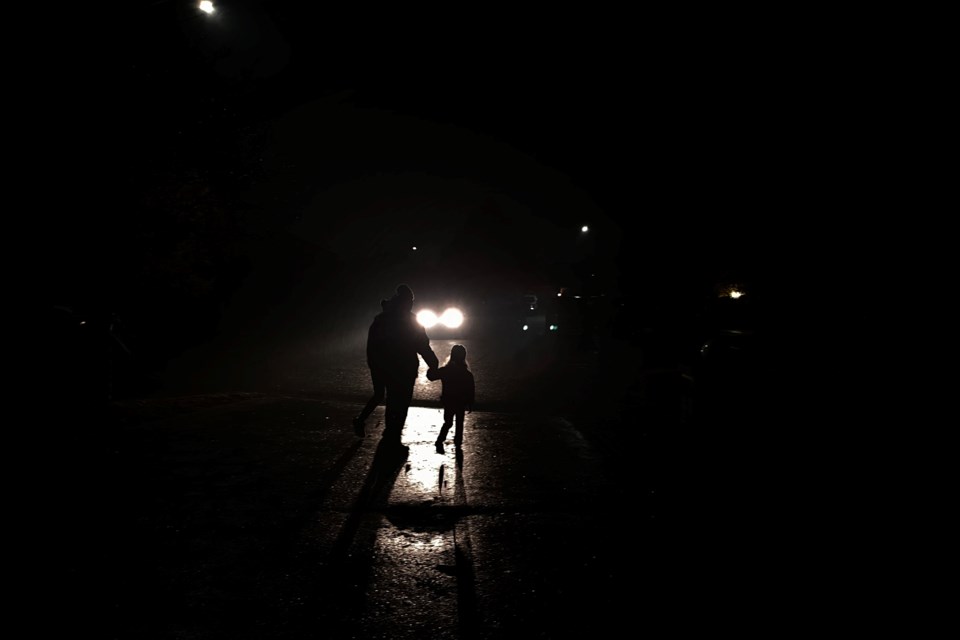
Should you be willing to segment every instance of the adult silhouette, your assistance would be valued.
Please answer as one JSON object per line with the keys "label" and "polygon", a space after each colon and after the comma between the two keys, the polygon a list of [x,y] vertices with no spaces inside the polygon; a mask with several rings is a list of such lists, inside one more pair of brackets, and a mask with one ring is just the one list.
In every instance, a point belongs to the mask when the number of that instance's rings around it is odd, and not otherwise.
{"label": "adult silhouette", "polygon": [[381,312],[374,319],[369,327],[366,352],[372,379],[381,381],[385,391],[385,425],[382,436],[384,444],[398,449],[402,448],[402,432],[412,399],[419,368],[419,358],[423,358],[429,369],[434,371],[439,365],[439,359],[431,347],[429,338],[424,327],[419,324],[412,310],[414,295],[409,286],[401,284],[396,287],[396,294],[385,302]]}

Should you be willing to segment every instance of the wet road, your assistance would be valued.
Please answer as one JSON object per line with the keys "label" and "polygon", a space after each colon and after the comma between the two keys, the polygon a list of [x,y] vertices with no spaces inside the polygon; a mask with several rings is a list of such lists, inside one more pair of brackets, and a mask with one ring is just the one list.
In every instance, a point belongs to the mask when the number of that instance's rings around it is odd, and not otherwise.
{"label": "wet road", "polygon": [[[410,450],[405,459],[395,461],[378,453],[375,439],[369,439],[344,469],[336,490],[324,501],[310,526],[304,529],[299,543],[309,557],[324,557],[318,568],[324,604],[339,603],[317,621],[324,629],[347,629],[350,637],[390,638],[431,636],[444,638],[503,637],[520,632],[553,638],[575,626],[594,628],[599,621],[588,619],[602,610],[607,617],[616,612],[595,597],[618,594],[614,580],[623,570],[606,543],[612,526],[609,478],[574,426],[562,422],[487,413],[469,414],[463,451],[459,456],[449,444],[441,454],[433,446],[442,419],[438,409],[414,408],[403,438]],[[635,533],[643,530],[642,516],[633,513]],[[308,619],[311,605],[303,605]]]}
{"label": "wet road", "polygon": [[[421,378],[402,439],[410,450],[401,458],[378,449],[384,408],[375,410],[365,439],[355,438],[349,423],[369,392],[368,372],[360,359],[296,370],[288,390],[170,397],[116,403],[110,427],[99,434],[73,434],[63,438],[60,522],[81,523],[53,545],[50,561],[64,577],[57,590],[75,609],[76,619],[109,631],[108,638],[503,638],[521,635],[550,638],[619,633],[623,624],[650,624],[661,616],[667,553],[656,529],[656,440],[641,437],[653,429],[606,430],[576,422],[572,408],[588,385],[570,368],[565,379],[546,374],[555,352],[518,349],[494,354],[478,342],[464,341],[478,384],[478,409],[467,416],[461,456],[449,443],[441,453],[433,446],[442,418],[438,387]],[[432,341],[442,361],[454,342]],[[290,390],[299,385],[313,389],[308,395]]]}

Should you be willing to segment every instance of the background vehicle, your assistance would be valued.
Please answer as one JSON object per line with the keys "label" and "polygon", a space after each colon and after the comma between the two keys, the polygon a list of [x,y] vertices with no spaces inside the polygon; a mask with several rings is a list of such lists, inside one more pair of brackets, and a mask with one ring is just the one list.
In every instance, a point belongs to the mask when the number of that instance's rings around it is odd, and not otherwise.
{"label": "background vehicle", "polygon": [[705,425],[745,425],[754,423],[768,416],[776,398],[783,390],[786,379],[781,369],[787,361],[783,352],[791,342],[781,326],[765,317],[753,301],[721,298],[710,304],[702,318],[691,326],[680,350],[679,356],[681,415],[684,422]]}
{"label": "background vehicle", "polygon": [[424,327],[431,338],[442,339],[456,339],[468,336],[471,328],[472,320],[464,310],[463,305],[445,302],[434,303],[417,301],[414,306],[414,312],[417,316],[418,321]]}

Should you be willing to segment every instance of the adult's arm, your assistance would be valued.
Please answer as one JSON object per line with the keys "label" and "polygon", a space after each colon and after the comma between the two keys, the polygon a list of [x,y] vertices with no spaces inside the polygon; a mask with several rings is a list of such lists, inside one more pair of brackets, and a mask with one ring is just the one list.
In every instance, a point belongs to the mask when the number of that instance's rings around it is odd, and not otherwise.
{"label": "adult's arm", "polygon": [[429,369],[435,369],[439,367],[439,360],[437,356],[430,345],[430,342],[425,330],[421,327],[417,337],[418,344],[417,347],[417,351],[427,365]]}

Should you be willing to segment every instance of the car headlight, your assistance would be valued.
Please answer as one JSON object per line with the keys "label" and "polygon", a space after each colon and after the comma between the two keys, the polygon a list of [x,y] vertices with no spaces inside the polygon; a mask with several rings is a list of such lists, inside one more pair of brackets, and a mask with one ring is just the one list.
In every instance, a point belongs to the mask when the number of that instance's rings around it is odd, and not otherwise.
{"label": "car headlight", "polygon": [[454,329],[460,327],[464,321],[464,315],[459,309],[451,307],[446,309],[439,316],[433,311],[429,309],[420,310],[417,314],[417,321],[425,328],[432,328],[439,324],[447,328]]}

